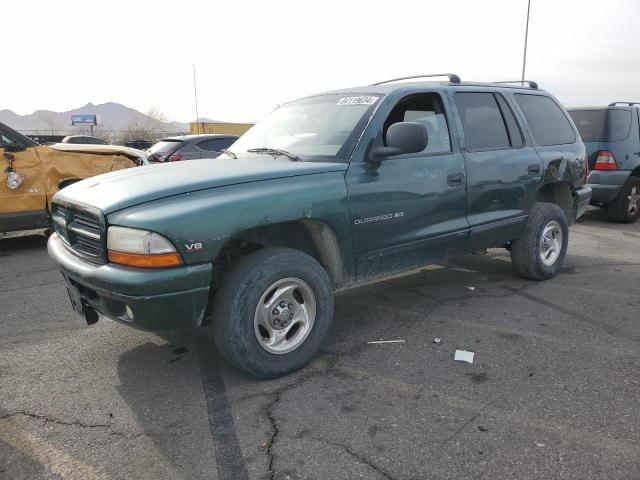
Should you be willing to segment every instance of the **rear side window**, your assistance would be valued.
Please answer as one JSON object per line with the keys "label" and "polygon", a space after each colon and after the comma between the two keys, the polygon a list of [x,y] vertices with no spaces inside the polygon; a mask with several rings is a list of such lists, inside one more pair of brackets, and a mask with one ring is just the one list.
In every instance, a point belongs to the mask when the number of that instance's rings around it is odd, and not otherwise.
{"label": "rear side window", "polygon": [[[521,136],[517,145],[512,144],[508,130],[496,97],[493,93],[475,92],[456,93],[455,98],[456,105],[462,121],[468,151],[498,150],[507,149],[523,144]],[[507,105],[504,105],[511,116],[511,121],[516,122]]]}
{"label": "rear side window", "polygon": [[180,147],[181,147],[183,143],[182,141],[164,140],[155,144],[149,148],[148,153],[153,154],[165,155],[173,153]]}
{"label": "rear side window", "polygon": [[514,96],[524,115],[532,131],[533,135],[539,144],[543,146],[566,144],[573,143],[576,139],[574,131],[570,123],[561,108],[551,98],[541,95],[515,94]]}
{"label": "rear side window", "polygon": [[226,149],[235,142],[235,139],[225,138],[219,138],[215,139],[211,139],[203,141],[197,144],[197,148],[204,151],[213,152],[220,152]]}
{"label": "rear side window", "polygon": [[623,140],[627,138],[630,132],[631,126],[631,112],[628,110],[612,109],[600,109],[596,110],[578,110],[569,112],[584,142],[614,142]]}

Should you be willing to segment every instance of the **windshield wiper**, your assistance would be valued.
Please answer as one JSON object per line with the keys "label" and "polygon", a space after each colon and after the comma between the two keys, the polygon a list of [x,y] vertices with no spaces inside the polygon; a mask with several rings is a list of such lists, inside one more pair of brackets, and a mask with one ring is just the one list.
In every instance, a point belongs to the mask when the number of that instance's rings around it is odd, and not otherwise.
{"label": "windshield wiper", "polygon": [[294,161],[302,160],[298,156],[284,150],[263,147],[261,148],[256,148],[248,149],[247,152],[258,153],[265,153],[273,155],[275,159],[275,157],[280,155],[285,156]]}
{"label": "windshield wiper", "polygon": [[231,151],[227,149],[225,149],[221,151],[221,153],[226,154],[233,158],[233,159],[237,159],[238,158],[236,154]]}

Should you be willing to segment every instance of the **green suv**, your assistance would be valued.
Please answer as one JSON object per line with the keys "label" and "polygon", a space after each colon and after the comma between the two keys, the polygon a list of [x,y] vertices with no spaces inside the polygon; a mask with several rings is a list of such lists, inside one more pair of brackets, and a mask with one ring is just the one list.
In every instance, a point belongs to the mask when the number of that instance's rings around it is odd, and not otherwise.
{"label": "green suv", "polygon": [[99,314],[144,330],[211,325],[219,349],[228,361],[256,378],[272,378],[302,367],[317,354],[329,332],[333,314],[333,292],[491,246],[510,249],[515,272],[536,281],[553,277],[561,268],[568,244],[568,227],[588,206],[592,190],[584,183],[587,172],[585,148],[567,112],[554,98],[531,82],[525,87],[494,83],[462,83],[457,75],[448,74],[448,82],[407,82],[401,79],[310,96],[281,106],[239,139],[219,159],[141,167],[134,172],[114,172],[74,184],[54,196],[52,214],[56,232],[47,243],[50,256],[60,265],[73,307],[92,324]]}

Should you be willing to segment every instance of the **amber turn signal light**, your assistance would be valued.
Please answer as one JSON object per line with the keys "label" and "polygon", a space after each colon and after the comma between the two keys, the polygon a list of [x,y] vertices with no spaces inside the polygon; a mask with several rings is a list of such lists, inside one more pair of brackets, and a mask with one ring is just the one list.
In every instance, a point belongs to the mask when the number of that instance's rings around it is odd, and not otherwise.
{"label": "amber turn signal light", "polygon": [[108,257],[109,261],[116,264],[141,268],[168,268],[183,265],[182,259],[178,253],[152,254],[141,254],[127,253],[115,251],[108,251]]}

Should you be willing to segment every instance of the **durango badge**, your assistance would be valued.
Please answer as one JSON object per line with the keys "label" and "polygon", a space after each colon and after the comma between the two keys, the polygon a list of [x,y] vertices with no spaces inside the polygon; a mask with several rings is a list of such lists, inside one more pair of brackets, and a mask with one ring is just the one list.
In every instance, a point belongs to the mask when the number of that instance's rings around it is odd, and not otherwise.
{"label": "durango badge", "polygon": [[187,253],[192,253],[197,252],[203,250],[203,243],[201,242],[196,242],[189,244],[185,244],[185,246]]}

